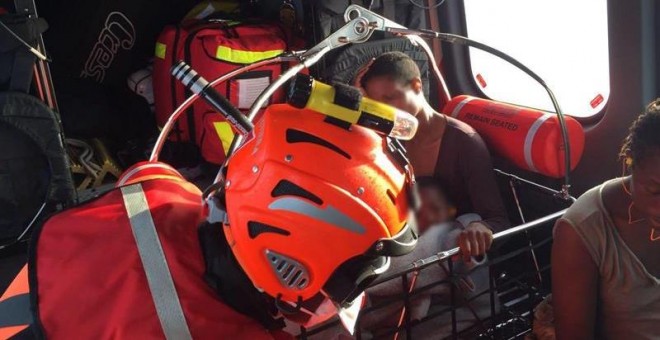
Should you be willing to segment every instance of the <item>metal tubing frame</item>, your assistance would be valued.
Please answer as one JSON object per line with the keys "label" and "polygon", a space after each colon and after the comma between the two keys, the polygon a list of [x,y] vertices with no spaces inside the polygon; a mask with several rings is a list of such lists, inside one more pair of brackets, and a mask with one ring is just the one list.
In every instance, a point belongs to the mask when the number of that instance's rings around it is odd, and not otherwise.
{"label": "metal tubing frame", "polygon": [[[405,28],[397,23],[376,14],[357,5],[350,5],[345,12],[345,25],[337,31],[312,48],[299,54],[295,53],[295,60],[303,60],[300,64],[296,65],[280,76],[275,82],[271,84],[257,97],[248,114],[248,120],[253,121],[262,106],[272,95],[275,91],[304,68],[308,68],[317,62],[326,54],[333,49],[343,46],[349,43],[360,43],[368,40],[372,33],[376,30],[386,31],[388,27]],[[170,116],[158,137],[150,156],[150,161],[157,161],[165,141],[175,122],[183,112],[198,99],[199,95],[193,94],[184,101]],[[450,95],[447,85],[428,45],[420,36],[406,36],[409,40],[423,48],[428,55],[441,87],[445,101],[449,101]],[[246,66],[224,75],[212,82],[210,86],[215,86],[235,76],[266,64],[285,61],[282,56],[277,57]],[[235,135],[226,156],[225,162],[216,176],[215,182],[222,181],[222,170],[227,164],[232,155],[245,140],[243,136]],[[350,20],[350,13],[357,11],[358,17]]]}
{"label": "metal tubing frame", "polygon": [[[352,14],[366,18],[369,22],[369,25],[377,30],[386,31],[390,29],[407,29],[406,27],[384,17],[370,11],[358,5],[349,5],[345,11],[344,16],[345,21],[348,22]],[[427,55],[439,84],[445,103],[449,102],[451,95],[445,80],[438,66],[432,51],[427,42],[421,37],[414,35],[404,35],[404,37],[410,40],[413,44],[417,45],[423,49]]]}
{"label": "metal tubing frame", "polygon": [[[456,247],[449,250],[443,251],[427,258],[416,261],[405,269],[397,273],[384,276],[375,281],[374,285],[393,279],[405,273],[406,274],[416,270],[420,270],[429,266],[445,260],[453,256],[458,255],[460,251],[460,247]],[[514,235],[521,232],[535,228],[551,220],[559,218],[565,213],[567,209],[563,209],[561,210],[543,217],[497,233],[493,237],[495,241],[497,241]]]}
{"label": "metal tubing frame", "polygon": [[[327,46],[321,49],[318,53],[310,56],[300,63],[292,67],[283,74],[274,82],[269,85],[257,98],[253,104],[248,114],[248,120],[253,121],[265,102],[271,97],[273,93],[287,81],[305,68],[307,68],[314,64],[334,47]],[[236,135],[233,140],[225,161],[225,165],[244,140],[243,136],[239,135]],[[217,175],[220,176],[221,172]]]}
{"label": "metal tubing frame", "polygon": [[[387,281],[401,279],[404,286],[402,292],[377,304],[364,309],[362,313],[368,313],[388,306],[398,301],[404,300],[404,304],[417,295],[436,286],[446,284],[450,284],[450,291],[454,291],[452,280],[453,274],[452,257],[458,253],[458,247],[438,254],[428,258],[416,261],[407,268],[381,278],[374,282],[371,287]],[[534,277],[536,272],[527,272],[511,277],[503,277],[504,282],[500,283],[498,288],[495,284],[496,278],[489,274],[489,289],[477,293],[466,301],[471,302],[483,295],[489,294],[491,303],[490,312],[490,317],[481,321],[493,320],[496,316],[495,303],[497,290],[506,287],[513,287],[514,291],[520,291],[520,287],[527,297],[532,297],[539,293],[534,287],[524,283],[520,280]],[[434,265],[441,265],[447,263],[450,275],[445,279],[431,283],[408,292],[408,275]],[[496,241],[504,238],[529,231],[563,215],[565,209],[556,212],[513,228],[495,235]],[[532,244],[529,244],[493,259],[490,259],[480,267],[498,265],[526,253],[548,245],[552,240],[551,236]],[[436,318],[451,311],[452,315],[452,337],[458,334],[455,322],[455,314],[456,308],[453,293],[451,293],[452,304],[447,307],[426,316],[414,324],[422,323]],[[305,329],[300,335],[303,339],[333,327],[340,322],[337,320],[312,329]],[[384,336],[390,336],[405,331],[409,337],[413,324],[407,319],[405,324],[387,331]],[[544,272],[550,269],[547,265],[538,270]],[[465,275],[468,275],[478,268],[474,268]],[[529,316],[534,314],[524,313]],[[361,332],[359,328],[355,332]]]}
{"label": "metal tubing frame", "polygon": [[[178,119],[180,115],[200,98],[198,94],[192,94],[180,105],[175,110],[170,116],[162,129],[151,153],[149,161],[154,162],[158,161],[158,158],[164,144],[175,123]],[[213,80],[210,84],[211,88],[239,75],[260,67],[273,63],[278,63],[298,60],[298,58],[294,56],[279,56],[269,59],[263,60],[259,62],[247,65],[225,74]]]}
{"label": "metal tubing frame", "polygon": [[420,30],[410,29],[403,27],[393,27],[386,28],[389,32],[402,35],[427,36],[435,38],[454,44],[460,44],[479,49],[496,56],[515,66],[531,77],[536,81],[545,89],[555,109],[555,113],[558,118],[562,139],[565,146],[564,151],[564,181],[560,193],[566,200],[570,195],[570,165],[571,167],[570,146],[567,128],[563,112],[553,92],[542,78],[530,69],[516,59],[497,49],[482,43],[460,35],[437,32],[430,30]]}

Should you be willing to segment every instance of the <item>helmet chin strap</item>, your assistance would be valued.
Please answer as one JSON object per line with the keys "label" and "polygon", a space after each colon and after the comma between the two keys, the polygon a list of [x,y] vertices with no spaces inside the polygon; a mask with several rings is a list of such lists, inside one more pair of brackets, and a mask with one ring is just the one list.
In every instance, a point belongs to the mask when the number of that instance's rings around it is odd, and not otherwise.
{"label": "helmet chin strap", "polygon": [[267,296],[256,289],[235,259],[225,238],[222,234],[222,225],[218,223],[211,223],[205,222],[200,225],[198,230],[202,254],[205,260],[205,267],[204,279],[211,289],[216,292],[223,302],[239,312],[255,320],[269,330],[278,330],[284,327],[284,320],[273,315],[278,313],[273,306],[273,298]]}
{"label": "helmet chin strap", "polygon": [[299,295],[297,302],[295,306],[291,306],[288,302],[282,300],[282,294],[280,294],[276,297],[275,301],[275,305],[280,312],[286,316],[287,315],[292,315],[300,312],[301,311],[302,303],[302,299]]}

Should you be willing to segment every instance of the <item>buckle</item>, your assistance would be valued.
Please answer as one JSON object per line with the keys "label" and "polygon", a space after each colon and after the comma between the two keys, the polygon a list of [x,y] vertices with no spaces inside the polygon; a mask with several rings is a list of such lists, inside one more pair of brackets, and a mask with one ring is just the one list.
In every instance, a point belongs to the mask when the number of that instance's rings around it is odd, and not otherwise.
{"label": "buckle", "polygon": [[208,207],[208,215],[206,221],[212,224],[216,223],[220,223],[224,225],[229,225],[228,215],[227,215],[225,207],[216,196],[212,196],[206,199],[206,204]]}

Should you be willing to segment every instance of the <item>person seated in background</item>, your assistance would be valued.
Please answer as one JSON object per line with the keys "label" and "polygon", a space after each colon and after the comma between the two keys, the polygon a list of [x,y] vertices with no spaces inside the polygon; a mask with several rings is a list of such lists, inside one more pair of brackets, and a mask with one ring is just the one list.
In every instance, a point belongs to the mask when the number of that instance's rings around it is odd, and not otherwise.
{"label": "person seated in background", "polygon": [[[455,217],[456,210],[437,181],[431,177],[422,177],[417,179],[420,197],[420,208],[416,215],[420,235],[415,250],[407,255],[391,259],[390,273],[400,272],[416,261],[456,247],[461,234],[470,223],[481,220],[479,216],[473,213]],[[460,260],[454,262],[453,271],[460,279],[456,281],[457,303],[457,322],[459,331],[475,324],[478,318],[486,317],[490,311],[490,300],[487,294],[468,304],[464,302],[478,293],[488,289],[488,267],[475,268],[485,261],[484,255],[477,259],[471,258],[467,263]],[[450,304],[450,288],[448,282],[415,294],[411,299],[409,312],[411,320],[420,320],[427,316],[429,311],[446,309]],[[360,323],[361,327],[377,337],[399,326],[402,314],[403,300],[361,315]],[[413,328],[413,339],[439,339],[451,334],[451,315],[447,312],[439,317]],[[395,298],[403,293],[401,279],[394,279],[374,286],[366,290],[369,304],[373,306]],[[435,265],[421,270],[415,279],[414,288],[420,288],[448,278],[449,272],[447,264]],[[408,283],[412,282],[413,274],[408,274]]]}
{"label": "person seated in background", "polygon": [[487,147],[477,132],[467,124],[438,112],[429,105],[424,96],[420,71],[415,61],[402,52],[395,51],[383,54],[364,67],[356,78],[356,85],[360,86],[367,97],[383,102],[413,114],[419,120],[419,128],[414,138],[404,144],[416,176],[431,176],[447,190],[446,194],[456,205],[457,214],[475,213],[481,216],[484,220],[472,221],[460,234],[458,242],[466,262],[473,256],[483,255],[491,246],[494,232],[501,231],[510,226],[502,200],[495,180],[492,163]]}
{"label": "person seated in background", "polygon": [[660,97],[650,104],[632,125],[623,145],[620,155],[631,175],[610,180],[584,193],[555,224],[552,254],[552,291],[557,339],[657,339],[660,332]]}

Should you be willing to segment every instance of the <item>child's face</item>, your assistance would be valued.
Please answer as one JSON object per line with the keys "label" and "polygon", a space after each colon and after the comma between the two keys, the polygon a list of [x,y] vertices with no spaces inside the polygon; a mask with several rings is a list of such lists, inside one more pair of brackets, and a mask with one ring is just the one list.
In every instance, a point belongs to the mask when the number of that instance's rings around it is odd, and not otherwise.
{"label": "child's face", "polygon": [[427,230],[431,226],[451,220],[453,217],[452,209],[441,194],[438,188],[430,187],[419,188],[419,192],[421,203],[420,209],[417,214],[418,228],[420,234]]}

